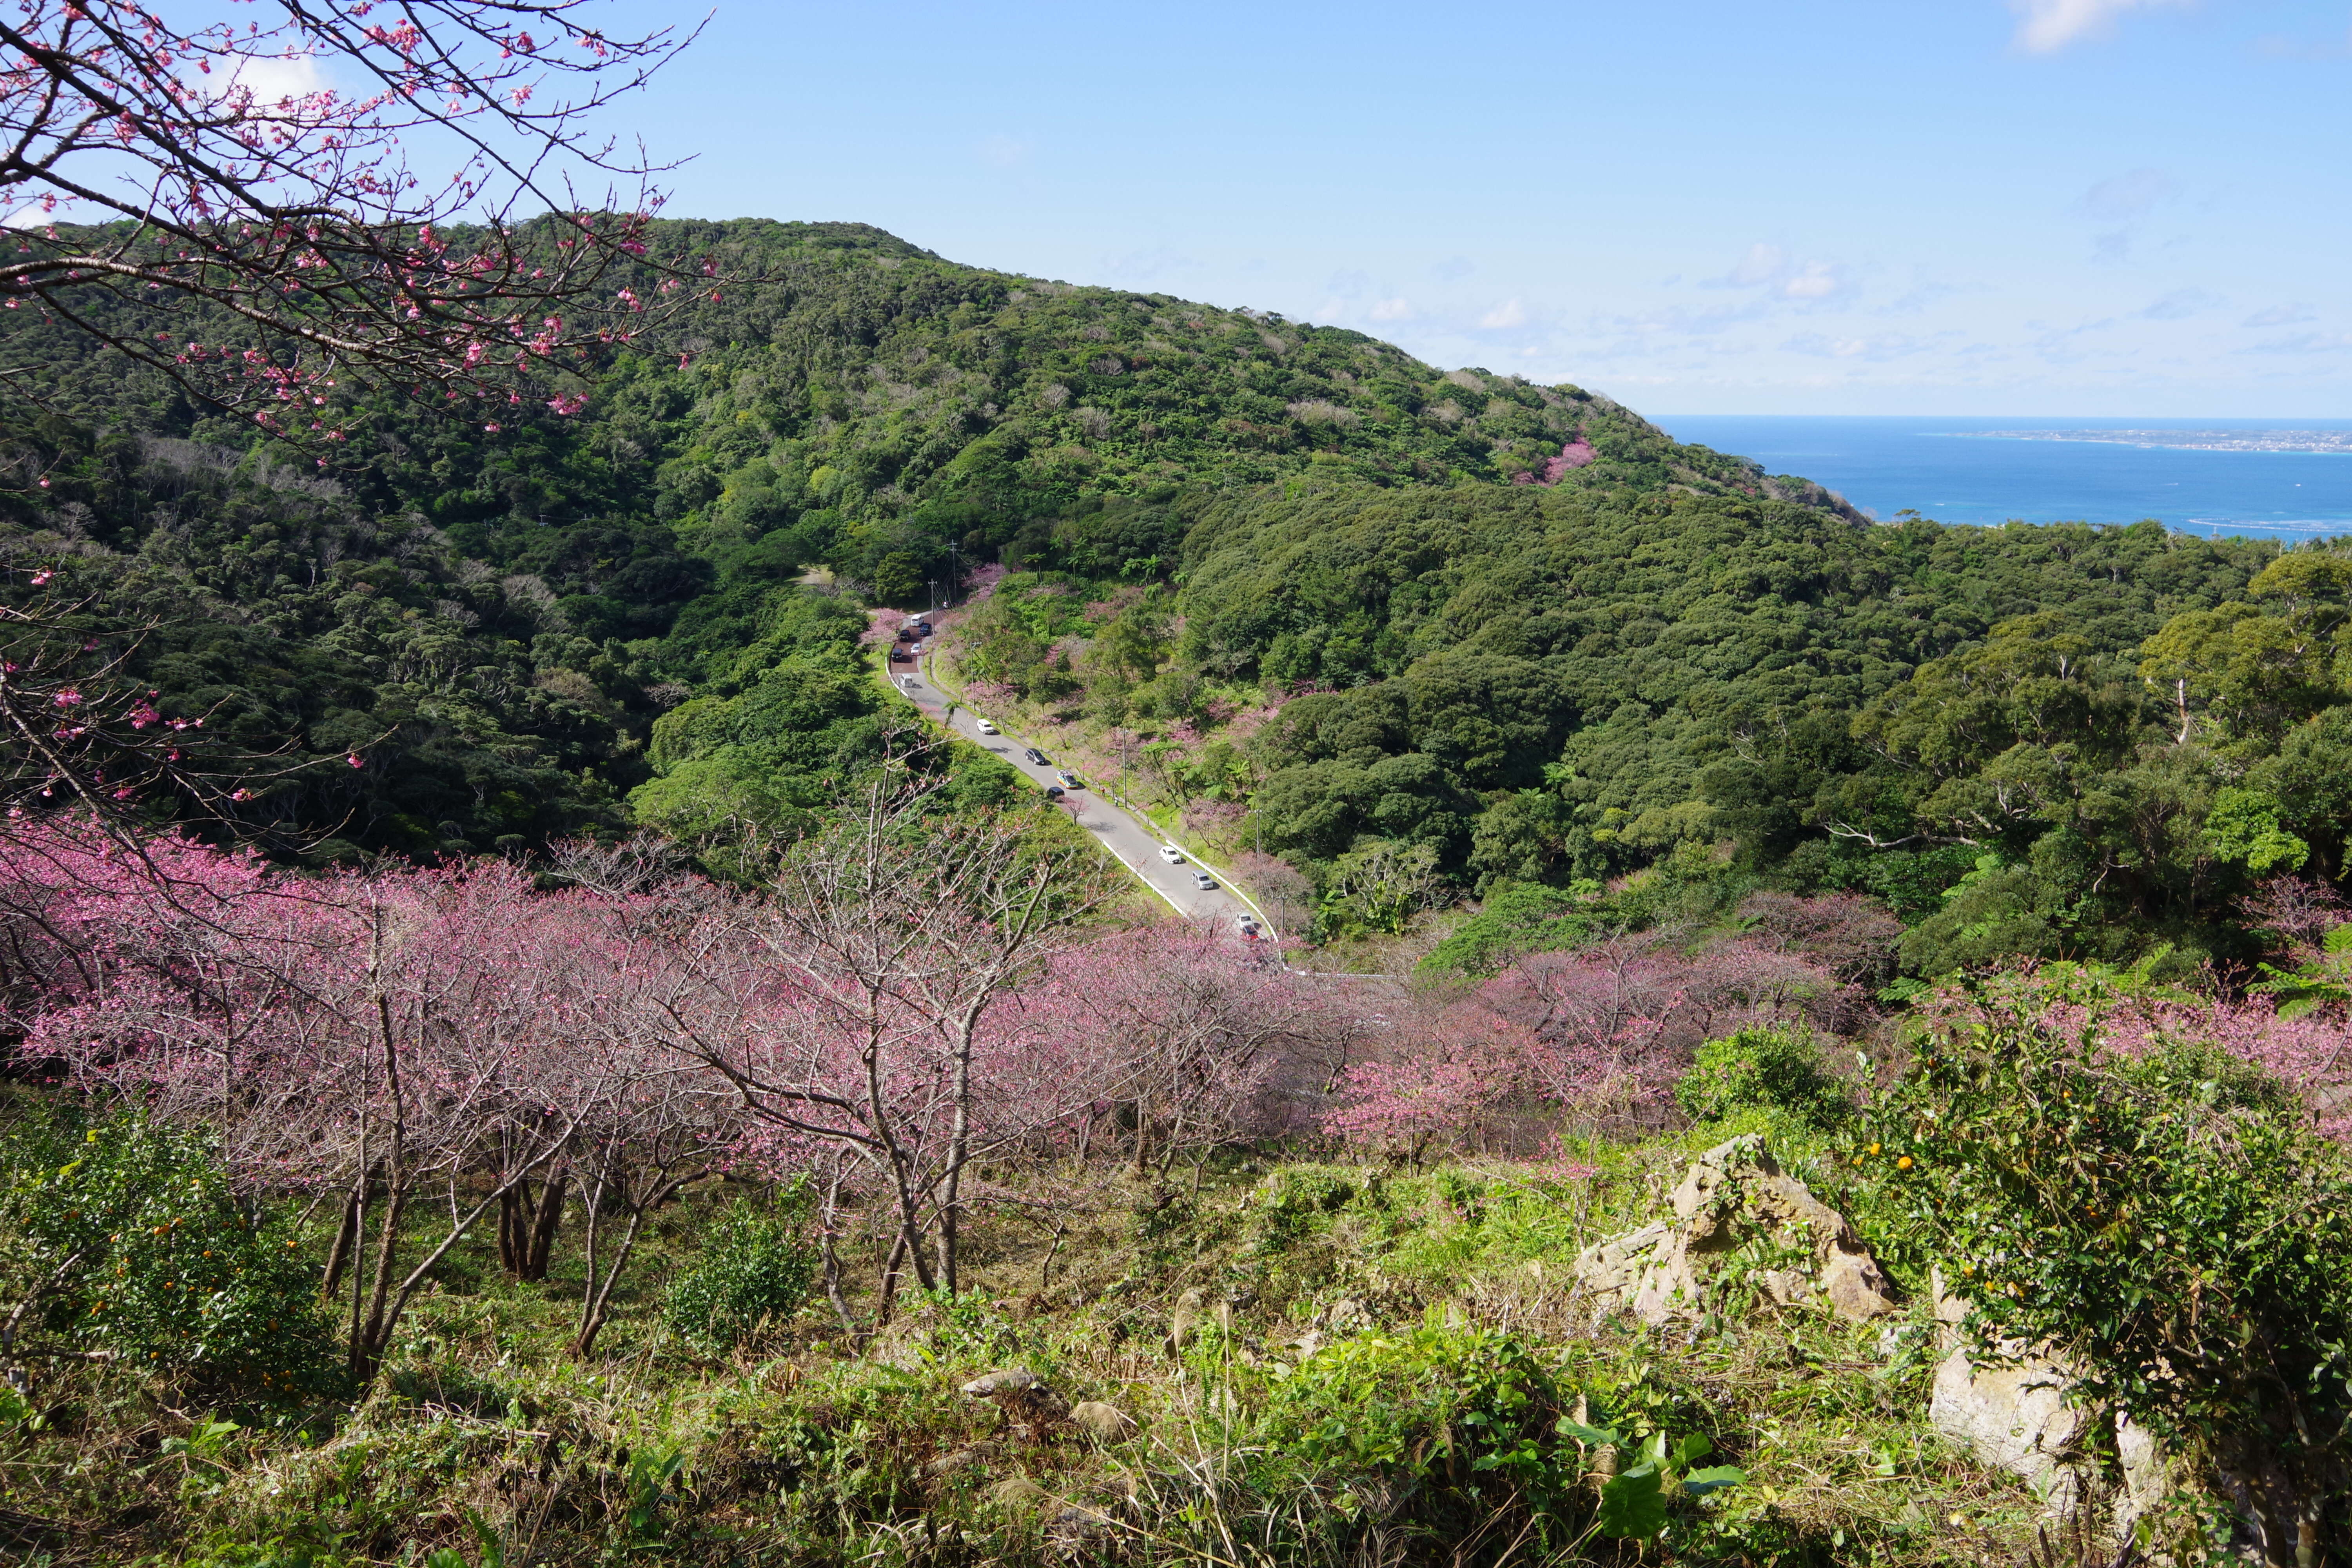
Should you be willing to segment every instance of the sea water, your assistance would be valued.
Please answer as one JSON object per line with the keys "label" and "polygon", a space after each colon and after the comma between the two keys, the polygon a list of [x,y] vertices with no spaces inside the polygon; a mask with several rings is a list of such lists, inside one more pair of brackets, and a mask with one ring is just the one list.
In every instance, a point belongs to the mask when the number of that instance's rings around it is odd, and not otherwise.
{"label": "sea water", "polygon": [[1812,479],[1882,521],[1907,508],[1941,521],[1993,525],[2011,520],[2127,523],[2148,518],[2202,533],[2306,538],[2352,533],[2352,420],[2319,418],[2255,420],[1760,416],[1657,417],[1674,438],[1753,458],[1769,472]]}

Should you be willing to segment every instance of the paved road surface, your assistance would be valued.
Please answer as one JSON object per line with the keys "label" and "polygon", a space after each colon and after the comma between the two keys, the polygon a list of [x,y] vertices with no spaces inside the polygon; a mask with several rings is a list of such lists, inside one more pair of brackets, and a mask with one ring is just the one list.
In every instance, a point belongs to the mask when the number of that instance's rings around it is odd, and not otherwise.
{"label": "paved road surface", "polygon": [[[1223,931],[1235,932],[1244,915],[1256,916],[1247,904],[1224,887],[1222,876],[1215,889],[1202,890],[1192,880],[1196,865],[1188,858],[1181,865],[1167,865],[1158,854],[1162,840],[1135,816],[1096,794],[1089,780],[1082,780],[1083,787],[1070,792],[1062,803],[1076,809],[1076,822],[1181,914],[1211,922]],[[944,713],[948,696],[932,683],[927,659],[918,673],[908,674],[906,665],[888,665],[893,682],[930,719],[1001,757],[1040,788],[1059,783],[1054,769],[1063,764],[1057,757],[1046,767],[1031,763],[1023,753],[1029,742],[1011,734],[990,737],[978,731],[976,715],[960,705],[950,720]]]}

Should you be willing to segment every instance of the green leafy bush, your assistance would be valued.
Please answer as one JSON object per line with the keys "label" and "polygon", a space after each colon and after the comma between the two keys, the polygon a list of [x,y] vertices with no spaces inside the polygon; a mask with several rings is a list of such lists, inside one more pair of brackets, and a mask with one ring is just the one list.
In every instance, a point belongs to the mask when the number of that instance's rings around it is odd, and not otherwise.
{"label": "green leafy bush", "polygon": [[1551,1426],[1565,1409],[1549,1372],[1524,1342],[1504,1332],[1448,1325],[1434,1312],[1422,1325],[1401,1332],[1360,1335],[1327,1347],[1278,1378],[1263,1413],[1260,1434],[1269,1451],[1311,1468],[1382,1480],[1432,1479],[1475,1493],[1479,1478],[1489,1473],[1549,1490],[1568,1479],[1552,1461]]}
{"label": "green leafy bush", "polygon": [[2309,1131],[2294,1095],[2252,1066],[2197,1039],[2168,1038],[2136,1058],[2101,1049],[2101,1016],[2127,1004],[2110,980],[2080,970],[2004,977],[1973,990],[1963,1011],[1925,1041],[1906,1076],[1874,1106],[1852,1161],[1872,1178],[1876,1220],[1918,1259],[1940,1262],[1950,1288],[1973,1304],[1968,1325],[1986,1352],[2004,1339],[2060,1345],[2080,1368],[2079,1398],[2125,1409],[2170,1446],[2253,1482],[2245,1494],[2275,1541],[2352,1536],[2352,1177],[2343,1150]]}
{"label": "green leafy bush", "polygon": [[20,1130],[9,1142],[5,1205],[16,1298],[37,1297],[32,1350],[43,1340],[92,1352],[220,1394],[281,1395],[330,1388],[339,1376],[330,1330],[317,1303],[316,1271],[297,1255],[293,1236],[233,1191],[202,1136],[149,1121],[133,1111],[79,1128],[65,1118]]}
{"label": "green leafy bush", "polygon": [[1458,1526],[1482,1534],[1498,1515],[1514,1516],[1510,1531],[1556,1551],[1593,1535],[1654,1541],[1666,1530],[1671,1513],[1747,1479],[1735,1467],[1697,1467],[1713,1447],[1696,1432],[1675,1440],[1630,1407],[1622,1429],[1588,1426],[1573,1417],[1586,1407],[1567,1395],[1549,1364],[1527,1343],[1507,1332],[1451,1324],[1433,1310],[1420,1326],[1402,1332],[1360,1335],[1326,1348],[1276,1378],[1255,1435],[1266,1454],[1340,1484],[1339,1510],[1381,1527],[1406,1525],[1459,1544]]}
{"label": "green leafy bush", "polygon": [[1359,1189],[1354,1180],[1325,1171],[1309,1168],[1286,1171],[1265,1187],[1255,1221],[1261,1247],[1276,1251],[1303,1239],[1357,1197]]}
{"label": "green leafy bush", "polygon": [[716,1219],[704,1236],[698,1262],[672,1284],[665,1302],[665,1319],[671,1331],[698,1348],[716,1353],[741,1342],[765,1322],[780,1322],[799,1310],[817,1268],[817,1254],[805,1239],[806,1199],[803,1184],[788,1187],[772,1208],[762,1209],[740,1201]]}
{"label": "green leafy bush", "polygon": [[1772,1026],[1745,1028],[1699,1047],[1694,1064],[1675,1084],[1675,1096],[1685,1112],[1699,1121],[1718,1121],[1744,1110],[1759,1109],[1784,1113],[1804,1126],[1819,1131],[1832,1130],[1851,1116],[1854,1106],[1837,1081],[1822,1069],[1820,1044],[1805,1027]]}

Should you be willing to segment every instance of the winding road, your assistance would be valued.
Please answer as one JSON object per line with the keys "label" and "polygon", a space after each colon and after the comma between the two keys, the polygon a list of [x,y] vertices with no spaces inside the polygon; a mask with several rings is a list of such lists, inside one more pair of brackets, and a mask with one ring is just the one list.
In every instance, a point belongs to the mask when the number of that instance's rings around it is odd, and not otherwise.
{"label": "winding road", "polygon": [[[1090,784],[1083,783],[1061,800],[1079,826],[1088,831],[1108,852],[1181,915],[1240,936],[1244,920],[1255,921],[1258,931],[1271,936],[1271,927],[1245,898],[1229,887],[1221,869],[1198,864],[1188,853],[1181,864],[1168,864],[1159,853],[1164,841],[1144,820],[1096,792]],[[902,673],[905,666],[885,665],[893,685],[930,721],[995,754],[1042,789],[1060,784],[1055,762],[1041,765],[1027,759],[1028,742],[1013,734],[987,735],[979,729],[982,717],[935,684],[927,652],[912,674]],[[1208,871],[1217,886],[1202,890],[1194,881],[1195,871]]]}

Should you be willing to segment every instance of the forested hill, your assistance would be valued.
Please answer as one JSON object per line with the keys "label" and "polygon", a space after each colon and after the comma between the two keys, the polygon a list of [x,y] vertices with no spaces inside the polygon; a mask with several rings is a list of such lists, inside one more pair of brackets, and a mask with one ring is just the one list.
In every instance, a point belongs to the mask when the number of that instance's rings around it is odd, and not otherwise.
{"label": "forested hill", "polygon": [[[321,764],[259,795],[252,809],[335,831],[310,855],[478,853],[641,822],[688,836],[731,820],[787,818],[876,743],[880,690],[860,661],[867,613],[989,563],[1011,572],[954,636],[963,674],[1071,749],[1111,748],[1214,842],[1280,853],[1311,882],[1317,930],[1389,926],[1425,902],[1665,871],[1877,891],[1916,924],[1905,960],[1920,974],[2017,955],[2252,957],[2239,901],[2265,877],[2342,874],[2351,816],[2351,565],[2331,547],[2186,539],[2158,527],[1873,525],[1814,485],[1670,438],[1604,396],[1465,369],[1444,374],[1355,331],[959,266],[867,226],[666,223],[656,251],[710,256],[728,281],[586,369],[584,411],[455,418],[346,386],[353,439],[331,468],[298,467],[28,311],[0,320],[0,363],[39,367],[57,411],[8,438],[47,487],[0,495],[8,594],[84,600],[93,645],[123,648],[165,713],[215,712],[212,732],[257,750],[290,742]],[[164,330],[219,334],[221,324],[159,309]],[[845,593],[799,582],[822,565]]]}
{"label": "forested hill", "polygon": [[[327,471],[253,447],[250,435],[75,331],[25,312],[0,322],[0,363],[36,371],[51,414],[13,420],[7,441],[47,486],[0,496],[16,594],[40,566],[70,566],[50,587],[96,595],[95,626],[121,638],[143,626],[137,670],[181,710],[223,710],[218,729],[259,750],[290,740],[323,758],[359,747],[374,766],[279,788],[266,806],[339,831],[322,851],[483,849],[626,817],[620,796],[647,780],[651,721],[691,694],[733,695],[783,661],[815,682],[789,703],[790,773],[821,765],[871,709],[862,684],[845,680],[861,619],[849,603],[798,595],[785,584],[819,562],[884,599],[918,596],[952,567],[1002,558],[1148,583],[1171,574],[1192,518],[1212,496],[1313,472],[1369,486],[1461,486],[1780,496],[1839,505],[1816,487],[1668,437],[1603,396],[1467,370],[1443,374],[1362,334],[1150,296],[962,268],[862,224],[662,223],[653,251],[713,256],[728,283],[596,365],[583,415],[500,410],[497,422],[422,413],[366,388],[341,389],[357,437]],[[226,342],[238,330],[185,304],[110,326]]]}

